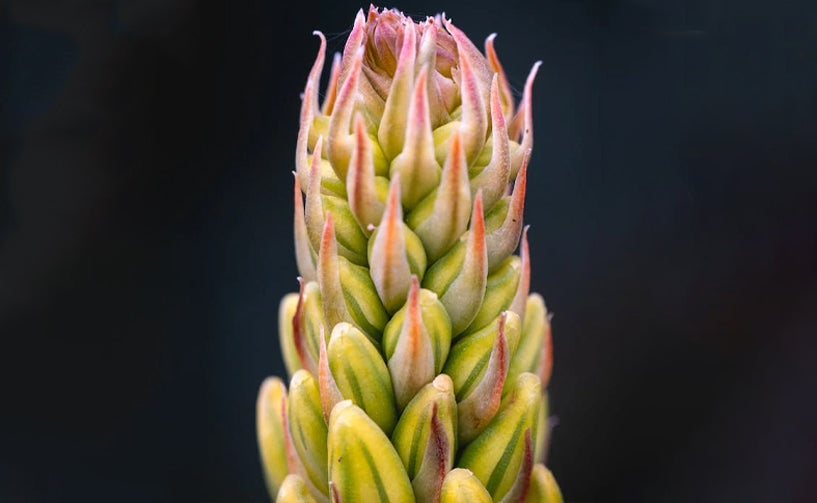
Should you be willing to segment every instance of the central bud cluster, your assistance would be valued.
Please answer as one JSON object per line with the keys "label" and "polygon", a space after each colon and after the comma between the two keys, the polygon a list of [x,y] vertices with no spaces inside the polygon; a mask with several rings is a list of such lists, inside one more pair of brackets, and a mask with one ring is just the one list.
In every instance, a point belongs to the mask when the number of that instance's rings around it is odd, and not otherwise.
{"label": "central bud cluster", "polygon": [[335,54],[323,103],[319,103],[319,84],[326,54],[326,40],[319,31],[320,48],[304,91],[296,153],[294,193],[294,233],[300,290],[283,298],[279,311],[282,352],[291,379],[288,392],[281,379],[268,378],[262,386],[258,403],[259,442],[270,494],[279,501],[561,501],[551,474],[542,464],[548,433],[546,389],[551,369],[550,319],[541,296],[529,293],[530,264],[523,222],[527,167],[533,142],[531,86],[539,63],[533,66],[518,107],[493,47],[493,35],[486,40],[484,54],[443,15],[416,22],[397,11],[370,9],[368,17],[359,12],[342,54]]}

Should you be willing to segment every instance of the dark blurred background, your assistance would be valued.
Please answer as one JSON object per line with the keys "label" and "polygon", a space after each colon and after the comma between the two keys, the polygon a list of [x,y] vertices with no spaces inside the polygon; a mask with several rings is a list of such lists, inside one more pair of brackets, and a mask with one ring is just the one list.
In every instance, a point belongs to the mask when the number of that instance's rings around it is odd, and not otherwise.
{"label": "dark blurred background", "polygon": [[[318,46],[313,29],[326,32],[331,50],[340,50],[360,3],[166,0],[77,1],[13,0],[0,5],[0,413],[0,502],[108,501],[262,501],[266,499],[255,443],[254,400],[262,378],[283,372],[276,335],[278,300],[297,287],[291,240],[291,183],[300,94]],[[535,59],[544,62],[535,86],[535,145],[525,218],[532,223],[533,289],[544,294],[554,317],[555,372],[551,386],[552,410],[558,417],[549,463],[570,502],[817,502],[817,9],[811,1],[478,1],[405,1],[394,6],[418,16],[444,10],[478,45],[495,30],[499,54],[517,91]]]}

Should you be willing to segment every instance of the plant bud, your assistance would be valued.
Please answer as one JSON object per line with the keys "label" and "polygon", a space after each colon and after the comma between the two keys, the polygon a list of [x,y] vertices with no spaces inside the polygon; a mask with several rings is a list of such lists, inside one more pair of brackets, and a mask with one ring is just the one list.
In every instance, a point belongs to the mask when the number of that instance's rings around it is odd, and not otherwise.
{"label": "plant bud", "polygon": [[486,101],[488,89],[483,88],[485,81],[490,82],[490,73],[486,67],[484,58],[473,45],[467,37],[448,20],[443,17],[443,23],[456,42],[459,61],[462,106],[459,130],[461,134],[466,158],[470,164],[478,156],[485,142],[488,125],[488,119]]}
{"label": "plant bud", "polygon": [[383,115],[378,130],[378,140],[388,158],[394,158],[403,150],[408,118],[408,110],[414,85],[414,75],[417,47],[414,23],[406,23],[403,35],[403,41],[386,101]]}
{"label": "plant bud", "polygon": [[350,399],[358,406],[387,434],[391,433],[396,421],[396,409],[391,379],[388,369],[377,349],[361,331],[347,323],[340,323],[333,329],[328,346],[329,367],[339,390],[344,398]]}
{"label": "plant bud", "polygon": [[468,334],[480,329],[494,320],[501,312],[509,309],[516,293],[520,279],[521,261],[517,256],[507,258],[494,272],[488,275],[485,295],[479,311],[469,327],[465,329],[464,334]]}
{"label": "plant bud", "polygon": [[275,498],[275,503],[316,503],[316,501],[310,494],[307,486],[303,479],[298,474],[288,474],[284,480]]}
{"label": "plant bud", "polygon": [[329,459],[329,478],[336,488],[341,502],[376,502],[413,503],[415,499],[410,481],[400,458],[388,438],[381,429],[364,411],[349,400],[345,400],[335,406],[330,417],[328,441]]}
{"label": "plant bud", "polygon": [[450,321],[444,308],[433,292],[419,288],[419,283],[415,275],[412,279],[412,285],[407,303],[390,321],[385,328],[383,342],[385,354],[391,375],[398,407],[402,410],[417,391],[432,380],[441,370],[450,348],[451,334]]}
{"label": "plant bud", "polygon": [[308,371],[301,369],[293,375],[290,385],[290,391],[287,402],[287,415],[291,437],[296,452],[310,481],[325,497],[328,493],[327,470],[327,449],[326,445],[327,437],[327,428],[323,417],[318,382]]}
{"label": "plant bud", "polygon": [[322,409],[325,421],[328,426],[331,411],[337,403],[343,400],[343,397],[332,374],[329,364],[328,353],[326,345],[325,334],[321,329],[320,340],[319,368],[318,377]]}
{"label": "plant bud", "polygon": [[471,323],[478,312],[484,297],[487,280],[487,259],[485,243],[485,231],[481,198],[481,193],[477,193],[472,213],[471,227],[464,244],[460,243],[429,268],[423,282],[423,286],[437,293],[450,316],[452,324],[452,333],[458,335]]}
{"label": "plant bud", "polygon": [[533,467],[530,486],[524,503],[564,503],[561,492],[552,473],[542,464],[537,464]]}
{"label": "plant bud", "polygon": [[524,432],[524,439],[522,459],[515,478],[510,488],[501,499],[499,503],[518,503],[524,500],[528,492],[534,460],[533,449],[531,435],[531,429],[527,428]]}
{"label": "plant bud", "polygon": [[299,273],[306,281],[314,281],[316,278],[316,272],[315,263],[316,257],[309,238],[304,212],[303,196],[301,191],[299,179],[297,173],[293,172],[294,178],[294,215],[293,224],[296,262]]}
{"label": "plant bud", "polygon": [[[358,114],[355,121],[355,148],[352,154],[346,181],[350,210],[355,217],[361,230],[365,233],[370,225],[376,225],[381,219],[384,209],[384,202],[378,194],[378,183],[375,172],[371,151],[371,142],[366,135],[364,119]],[[389,181],[381,177],[379,179],[384,181],[387,186]]]}
{"label": "plant bud", "polygon": [[[408,112],[404,148],[392,161],[390,169],[391,176],[400,172],[405,186],[402,194],[402,203],[408,208],[413,208],[436,187],[440,180],[441,169],[435,158],[434,143],[431,127],[428,97],[428,69],[424,66],[419,73],[412,96]],[[425,33],[436,33],[430,29]]]}
{"label": "plant bud", "polygon": [[440,503],[492,503],[491,496],[479,480],[473,474],[470,470],[460,468],[456,468],[447,473],[443,483]]}
{"label": "plant bud", "polygon": [[372,236],[369,242],[369,252],[370,274],[379,295],[388,312],[393,313],[405,303],[412,273],[422,277],[426,267],[426,256],[421,243],[414,233],[403,223],[400,199],[400,176],[398,172],[392,179],[386,210],[376,232]]}
{"label": "plant bud", "polygon": [[434,262],[444,254],[460,237],[467,228],[471,201],[470,188],[464,151],[462,147],[459,133],[455,133],[452,138],[450,151],[443,167],[440,183],[436,190],[423,199],[407,216],[406,221],[422,241],[430,262]]}
{"label": "plant bud", "polygon": [[380,344],[380,338],[388,318],[367,269],[353,264],[343,257],[338,257],[334,233],[333,219],[330,212],[327,217],[321,242],[318,264],[318,276],[323,310],[327,327],[332,327],[341,322],[349,322],[361,329],[378,348]]}
{"label": "plant bud", "polygon": [[319,165],[320,148],[318,145],[313,155],[313,162],[309,169],[309,182],[306,192],[305,221],[308,236],[313,249],[320,250],[322,234],[327,214],[331,214],[334,221],[334,231],[337,241],[336,248],[339,255],[358,265],[366,265],[366,250],[368,238],[359,225],[346,200],[342,197],[331,195],[325,195],[321,193],[321,175]]}
{"label": "plant bud", "polygon": [[519,320],[515,313],[503,312],[494,323],[477,332],[458,341],[452,349],[451,355],[444,369],[453,378],[459,407],[458,418],[458,434],[461,442],[468,443],[483,431],[500,407],[501,393],[506,380],[510,357],[516,349],[519,331]]}
{"label": "plant bud", "polygon": [[[547,363],[550,359],[550,329],[549,316],[542,297],[538,294],[533,294],[528,297],[525,318],[518,349],[512,358],[509,373],[509,382],[515,382],[516,377],[525,371],[537,374],[542,382],[543,388],[547,386],[550,372]],[[507,386],[505,392],[506,394],[511,388]]]}
{"label": "plant bud", "polygon": [[299,294],[291,293],[283,297],[279,305],[278,316],[278,329],[281,352],[288,375],[292,376],[297,369],[303,368],[295,345],[293,325],[293,320],[299,301]]}
{"label": "plant bud", "polygon": [[292,344],[299,363],[299,367],[307,370],[313,375],[317,373],[318,354],[319,350],[318,341],[320,332],[323,328],[323,318],[319,288],[316,282],[304,283],[303,279],[299,278],[300,289],[295,310],[290,319],[290,323],[292,334]]}
{"label": "plant bud", "polygon": [[447,375],[441,374],[421,389],[408,405],[401,416],[392,436],[392,441],[410,477],[418,501],[436,501],[445,475],[451,469],[457,448],[456,430],[457,416],[457,409],[453,391],[453,384]]}
{"label": "plant bud", "polygon": [[452,347],[442,372],[451,375],[458,401],[465,399],[483,378],[491,355],[495,348],[501,325],[508,347],[508,355],[514,354],[518,346],[521,324],[517,314],[510,312],[505,312],[499,316],[490,324],[476,332],[463,337],[456,341]]}
{"label": "plant bud", "polygon": [[525,456],[526,432],[532,438],[536,438],[537,418],[541,396],[541,387],[538,377],[532,374],[526,373],[520,375],[514,385],[513,391],[503,400],[499,411],[485,430],[464,449],[457,466],[470,469],[484,485],[495,501],[501,500],[512,488],[517,478]]}
{"label": "plant bud", "polygon": [[549,402],[548,393],[544,391],[537,416],[537,435],[534,442],[534,460],[538,463],[544,463],[551,430],[551,422],[548,416],[549,412]]}
{"label": "plant bud", "polygon": [[271,497],[275,497],[288,472],[285,445],[284,431],[282,419],[282,409],[283,403],[286,399],[286,391],[284,383],[279,378],[269,377],[262,383],[259,393],[256,406],[256,426],[259,449],[267,488]]}

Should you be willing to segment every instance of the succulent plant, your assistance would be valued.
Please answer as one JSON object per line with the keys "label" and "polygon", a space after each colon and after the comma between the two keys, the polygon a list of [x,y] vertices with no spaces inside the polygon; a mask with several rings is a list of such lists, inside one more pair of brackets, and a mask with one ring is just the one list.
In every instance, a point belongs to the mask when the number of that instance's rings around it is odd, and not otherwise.
{"label": "succulent plant", "polygon": [[440,15],[416,22],[397,11],[372,9],[358,13],[342,54],[335,54],[323,104],[317,101],[327,42],[319,31],[320,47],[303,95],[294,177],[294,237],[300,289],[281,300],[279,315],[281,348],[290,379],[288,391],[283,381],[272,376],[262,384],[257,404],[258,441],[269,493],[278,502],[462,502],[495,501],[562,502],[559,488],[543,462],[547,440],[547,388],[552,363],[549,315],[541,296],[529,293],[530,263],[523,213],[528,163],[533,142],[532,86],[539,62],[533,66],[517,106],[495,51],[493,34],[486,39],[484,56],[450,20]]}

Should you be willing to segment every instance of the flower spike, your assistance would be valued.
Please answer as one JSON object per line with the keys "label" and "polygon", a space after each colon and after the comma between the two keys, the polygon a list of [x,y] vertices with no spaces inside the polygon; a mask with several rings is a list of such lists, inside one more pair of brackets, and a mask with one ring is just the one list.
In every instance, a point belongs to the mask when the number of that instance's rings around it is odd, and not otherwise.
{"label": "flower spike", "polygon": [[295,157],[292,224],[300,290],[285,295],[277,310],[281,353],[290,381],[288,390],[276,379],[265,381],[257,402],[259,448],[270,495],[278,503],[428,502],[433,503],[562,503],[558,487],[544,464],[550,438],[547,386],[552,370],[551,318],[540,295],[530,292],[531,256],[523,214],[533,136],[533,86],[540,62],[528,73],[520,103],[515,103],[508,77],[496,53],[494,33],[479,48],[444,14],[414,19],[397,10],[372,7],[358,11],[341,52],[333,54],[326,90],[321,89],[321,74],[327,62],[327,37],[316,31],[320,44],[303,90]]}

